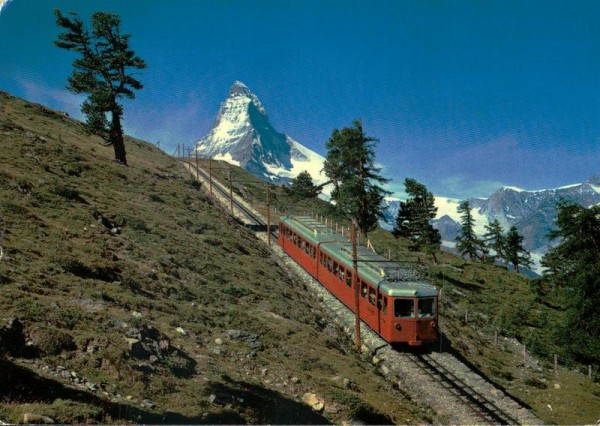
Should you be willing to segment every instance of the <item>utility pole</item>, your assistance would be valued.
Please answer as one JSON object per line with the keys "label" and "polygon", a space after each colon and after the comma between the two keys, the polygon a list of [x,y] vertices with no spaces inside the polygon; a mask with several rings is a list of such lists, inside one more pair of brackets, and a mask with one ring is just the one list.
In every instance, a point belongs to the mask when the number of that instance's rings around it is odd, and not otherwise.
{"label": "utility pole", "polygon": [[209,180],[210,194],[212,198],[213,192],[212,173],[212,158],[209,157]]}
{"label": "utility pole", "polygon": [[196,171],[196,175],[199,181],[200,178],[199,173],[199,172],[198,151],[196,149],[195,151],[195,155]]}
{"label": "utility pole", "polygon": [[270,207],[270,184],[268,183],[265,185],[267,186],[266,195],[267,218],[267,235],[268,245],[271,246],[271,231],[270,233],[271,228]]}
{"label": "utility pole", "polygon": [[357,251],[356,228],[355,221],[353,218],[351,227],[352,251],[353,273],[352,279],[352,283],[354,288],[355,304],[355,338],[358,352],[361,353],[360,321],[360,299],[359,301],[360,294],[358,278],[358,264]]}
{"label": "utility pole", "polygon": [[229,186],[230,204],[230,208],[231,214],[233,217],[233,204],[232,185],[232,172],[230,167],[229,172]]}

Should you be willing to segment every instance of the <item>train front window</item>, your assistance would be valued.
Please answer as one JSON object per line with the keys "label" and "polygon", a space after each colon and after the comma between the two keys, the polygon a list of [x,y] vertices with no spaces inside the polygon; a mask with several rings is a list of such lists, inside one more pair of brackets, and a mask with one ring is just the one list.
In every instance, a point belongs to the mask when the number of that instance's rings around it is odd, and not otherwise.
{"label": "train front window", "polygon": [[414,318],[415,314],[414,313],[414,299],[394,299],[394,316],[398,318]]}
{"label": "train front window", "polygon": [[418,300],[418,306],[419,318],[430,318],[435,316],[435,298],[424,298]]}

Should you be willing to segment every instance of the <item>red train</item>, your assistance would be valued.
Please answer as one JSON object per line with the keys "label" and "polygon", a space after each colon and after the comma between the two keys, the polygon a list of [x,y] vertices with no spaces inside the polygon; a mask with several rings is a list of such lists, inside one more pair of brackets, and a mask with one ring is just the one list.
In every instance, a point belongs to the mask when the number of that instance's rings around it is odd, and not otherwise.
{"label": "red train", "polygon": [[[362,246],[358,246],[358,282],[360,293],[360,319],[389,343],[407,343],[413,347],[437,340],[438,306],[439,291],[433,286],[419,279],[410,271]],[[330,228],[308,216],[281,216],[279,223],[279,232],[278,243],[282,249],[350,309],[354,312],[354,292],[351,286],[353,266],[352,259],[352,246],[348,239],[336,233]]]}

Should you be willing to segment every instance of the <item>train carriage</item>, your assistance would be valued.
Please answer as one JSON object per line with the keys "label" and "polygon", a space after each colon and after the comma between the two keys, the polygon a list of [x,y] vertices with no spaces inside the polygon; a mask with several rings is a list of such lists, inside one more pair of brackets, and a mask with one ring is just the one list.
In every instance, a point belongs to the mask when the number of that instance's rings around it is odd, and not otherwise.
{"label": "train carriage", "polygon": [[[391,343],[405,343],[416,346],[437,340],[438,300],[438,290],[428,283],[421,280],[410,271],[362,246],[357,246],[359,299],[361,320],[387,341]],[[353,265],[352,260],[352,246],[348,239],[312,218],[305,216],[280,216],[278,244],[309,273],[350,309],[354,312],[355,308],[354,293],[352,286]]]}

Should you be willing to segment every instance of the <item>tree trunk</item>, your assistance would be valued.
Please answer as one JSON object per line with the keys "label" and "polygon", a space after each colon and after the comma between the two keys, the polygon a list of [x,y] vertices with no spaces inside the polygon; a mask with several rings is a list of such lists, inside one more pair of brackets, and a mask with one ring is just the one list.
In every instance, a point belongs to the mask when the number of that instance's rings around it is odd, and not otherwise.
{"label": "tree trunk", "polygon": [[120,120],[120,111],[116,110],[111,111],[112,116],[112,120],[110,132],[110,142],[113,146],[115,155],[115,161],[120,164],[127,166],[126,152],[123,138],[123,134],[121,125]]}

